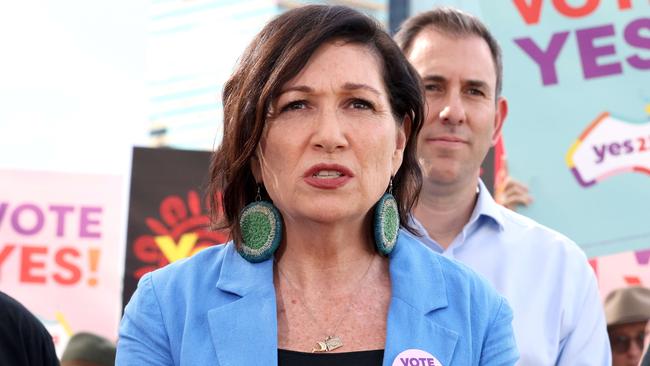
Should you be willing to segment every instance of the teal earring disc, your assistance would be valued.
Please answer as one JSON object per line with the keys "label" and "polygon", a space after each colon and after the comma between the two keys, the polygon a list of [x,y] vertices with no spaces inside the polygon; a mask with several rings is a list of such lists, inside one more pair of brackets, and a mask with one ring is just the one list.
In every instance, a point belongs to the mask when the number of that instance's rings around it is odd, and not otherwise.
{"label": "teal earring disc", "polygon": [[376,205],[374,217],[374,229],[375,243],[378,250],[382,255],[388,255],[393,249],[397,241],[400,222],[397,202],[391,193],[384,194]]}
{"label": "teal earring disc", "polygon": [[271,258],[281,241],[282,229],[282,221],[279,211],[271,203],[264,201],[257,201],[246,206],[242,211],[240,218],[240,225],[242,237],[242,243],[238,247],[238,251],[242,257],[250,262],[255,263],[261,262]]}

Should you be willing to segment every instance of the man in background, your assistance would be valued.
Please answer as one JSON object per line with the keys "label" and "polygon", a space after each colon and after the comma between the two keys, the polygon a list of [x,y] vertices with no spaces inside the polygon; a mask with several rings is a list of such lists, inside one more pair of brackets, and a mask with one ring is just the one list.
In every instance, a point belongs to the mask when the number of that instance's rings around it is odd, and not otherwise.
{"label": "man in background", "polygon": [[116,355],[116,345],[108,339],[93,333],[85,332],[81,332],[75,334],[69,341],[61,358],[61,366],[111,366],[115,365]]}
{"label": "man in background", "polygon": [[497,43],[483,24],[474,17],[452,8],[439,8],[408,19],[396,36],[396,40],[423,80],[427,104],[427,117],[418,139],[418,156],[423,173],[423,188],[412,218],[424,237],[418,238],[432,249],[446,256],[460,260],[489,279],[499,292],[508,299],[514,314],[513,326],[521,356],[520,365],[610,365],[611,357],[604,316],[595,276],[580,248],[566,237],[495,203],[479,176],[480,166],[488,150],[499,138],[508,108],[506,100],[501,96],[502,74],[501,52]]}
{"label": "man in background", "polygon": [[639,286],[615,289],[607,297],[605,301],[605,311],[607,322],[607,329],[610,341],[612,353],[612,362],[613,366],[638,366],[644,351],[646,332],[646,327],[650,318],[650,289]]}
{"label": "man in background", "polygon": [[0,365],[23,366],[58,366],[59,362],[55,350],[54,344],[51,336],[40,321],[20,303],[3,292],[0,292]]}

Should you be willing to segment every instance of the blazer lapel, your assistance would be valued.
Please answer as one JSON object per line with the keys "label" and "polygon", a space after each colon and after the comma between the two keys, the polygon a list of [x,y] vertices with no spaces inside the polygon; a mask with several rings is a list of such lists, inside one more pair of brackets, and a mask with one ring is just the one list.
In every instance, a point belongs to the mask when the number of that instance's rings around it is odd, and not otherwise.
{"label": "blazer lapel", "polygon": [[256,264],[250,263],[241,257],[231,245],[222,266],[216,290],[223,292],[228,300],[222,305],[208,311],[208,318],[213,344],[217,354],[218,364],[222,366],[277,365],[277,318],[275,290],[273,284],[273,263],[272,259]]}
{"label": "blazer lapel", "polygon": [[[216,291],[221,291],[225,300],[223,304],[208,311],[208,319],[219,366],[277,365],[277,316],[275,290],[273,284],[273,260],[255,264],[249,263],[239,255],[231,244],[222,266]],[[410,349],[418,349],[428,352],[438,359],[443,366],[451,365],[458,337],[457,333],[436,323],[428,314],[448,306],[445,282],[439,263],[422,251],[430,250],[414,240],[407,239],[405,235],[400,235],[400,241],[391,254],[390,269],[392,295],[387,322],[387,334],[383,366],[391,366],[401,352]]]}
{"label": "blazer lapel", "polygon": [[392,291],[392,295],[387,322],[387,335],[383,366],[391,366],[401,352],[411,349],[426,351],[432,355],[444,366],[451,365],[455,348],[459,335],[454,331],[438,324],[431,318],[430,313],[448,307],[447,293],[444,277],[439,262],[431,259],[430,253],[421,252],[430,250],[414,240],[408,239],[406,235],[400,235],[400,241],[391,254],[390,263],[390,271]]}

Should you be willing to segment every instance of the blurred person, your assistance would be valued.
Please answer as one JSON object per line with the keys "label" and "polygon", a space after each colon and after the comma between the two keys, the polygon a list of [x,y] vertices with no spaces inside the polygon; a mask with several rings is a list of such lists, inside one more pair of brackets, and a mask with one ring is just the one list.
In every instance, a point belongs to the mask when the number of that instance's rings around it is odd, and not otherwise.
{"label": "blurred person", "polygon": [[604,305],[607,322],[607,329],[611,346],[612,354],[612,366],[637,366],[641,360],[644,348],[648,322],[650,318],[650,289],[639,286],[615,289],[606,297]]}
{"label": "blurred person", "polygon": [[5,293],[0,292],[0,365],[15,366],[40,366],[59,365],[52,337],[41,322],[28,310],[20,303]]}
{"label": "blurred person", "polygon": [[115,365],[116,353],[116,348],[113,342],[101,336],[91,333],[85,332],[81,332],[75,334],[69,341],[61,358],[61,366],[111,366]]}
{"label": "blurred person", "polygon": [[424,83],[427,114],[418,141],[418,159],[423,172],[423,187],[417,204],[413,211],[412,222],[418,229],[420,236],[402,232],[420,240],[436,252],[465,263],[486,277],[508,301],[512,307],[514,316],[513,325],[522,365],[609,365],[611,358],[604,316],[595,276],[582,250],[572,241],[562,235],[495,203],[479,176],[480,166],[490,148],[498,140],[508,109],[507,100],[501,96],[502,74],[501,51],[496,41],[482,22],[470,15],[452,8],[438,8],[409,18],[402,26],[395,38],[405,54],[420,75]]}
{"label": "blurred person", "polygon": [[526,207],[531,204],[533,200],[527,186],[523,183],[513,178],[508,174],[500,184],[495,187],[495,193],[494,198],[495,202],[513,211],[517,211],[518,207]]}
{"label": "blurred person", "polygon": [[[533,200],[529,192],[527,185],[519,181],[514,179],[509,175],[504,143],[502,135],[500,135],[495,142],[492,155],[490,150],[487,155],[486,159],[494,158],[494,181],[493,185],[494,197],[495,202],[511,210],[516,211],[521,206],[525,207],[531,204]],[[481,171],[480,177],[484,173]]]}
{"label": "blurred person", "polygon": [[224,219],[234,241],[206,249],[186,260],[179,261],[144,276],[126,309],[120,328],[117,355],[117,365],[377,365],[421,359],[429,364],[460,365],[513,365],[517,358],[508,303],[484,281],[464,266],[436,254],[406,235],[399,235],[399,227],[412,230],[406,220],[422,183],[415,155],[416,137],[422,122],[424,106],[418,76],[393,41],[373,19],[347,7],[310,5],[288,11],[268,23],[250,44],[224,89],[224,138],[211,163],[210,194],[214,219],[218,194],[223,191]]}

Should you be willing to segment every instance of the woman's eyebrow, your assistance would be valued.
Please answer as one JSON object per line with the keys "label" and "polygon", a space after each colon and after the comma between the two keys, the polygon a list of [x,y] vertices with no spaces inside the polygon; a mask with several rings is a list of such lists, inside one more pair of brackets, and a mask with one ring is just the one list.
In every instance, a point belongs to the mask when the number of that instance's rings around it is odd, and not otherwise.
{"label": "woman's eyebrow", "polygon": [[288,92],[295,91],[307,93],[313,93],[314,91],[311,87],[304,85],[297,85],[293,86],[287,87],[280,90],[279,95],[281,95]]}
{"label": "woman's eyebrow", "polygon": [[[380,96],[381,92],[375,88],[369,85],[361,83],[356,83],[348,82],[342,85],[342,89],[347,91],[360,90],[366,90]],[[279,95],[289,92],[294,91],[306,93],[314,93],[314,89],[308,86],[304,85],[295,85],[293,86],[287,87],[281,90]]]}
{"label": "woman's eyebrow", "polygon": [[348,90],[357,90],[361,89],[369,91],[379,96],[381,95],[381,92],[369,85],[360,83],[352,83],[348,82],[343,85],[343,89]]}

